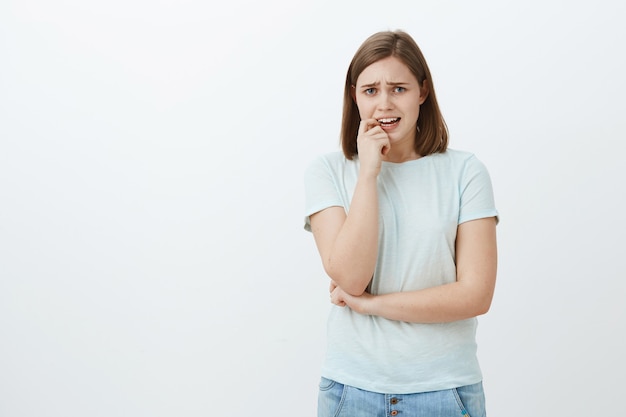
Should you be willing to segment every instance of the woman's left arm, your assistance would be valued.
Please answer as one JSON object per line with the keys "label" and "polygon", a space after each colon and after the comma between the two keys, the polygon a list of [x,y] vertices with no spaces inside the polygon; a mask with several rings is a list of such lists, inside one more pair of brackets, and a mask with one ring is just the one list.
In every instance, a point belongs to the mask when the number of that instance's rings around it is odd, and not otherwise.
{"label": "woman's left arm", "polygon": [[374,296],[368,293],[357,297],[349,295],[331,282],[331,302],[340,306],[348,306],[360,314],[375,315],[398,321],[429,323],[450,322],[469,318],[484,314],[489,310],[495,287],[497,264],[496,221],[493,217],[465,222],[458,226],[456,242],[456,258],[457,278],[455,282],[448,284],[416,291],[400,292]]}

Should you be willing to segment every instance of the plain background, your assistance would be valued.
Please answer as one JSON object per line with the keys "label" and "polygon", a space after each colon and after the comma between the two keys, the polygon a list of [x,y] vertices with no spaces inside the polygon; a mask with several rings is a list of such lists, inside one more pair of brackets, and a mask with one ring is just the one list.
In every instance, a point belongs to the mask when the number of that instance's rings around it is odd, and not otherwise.
{"label": "plain background", "polygon": [[626,6],[622,1],[289,1],[112,0],[107,2],[18,0],[0,2],[0,417],[227,416],[315,416],[319,369],[324,352],[328,286],[311,235],[303,230],[303,168],[316,154],[337,150],[343,82],[348,63],[364,38],[379,30],[404,29],[416,38],[430,64],[439,101],[451,132],[451,148],[473,151],[490,169],[500,215],[498,284],[491,312],[479,318],[479,349],[490,416],[614,415],[623,411],[625,329],[624,214],[626,175],[624,167]]}

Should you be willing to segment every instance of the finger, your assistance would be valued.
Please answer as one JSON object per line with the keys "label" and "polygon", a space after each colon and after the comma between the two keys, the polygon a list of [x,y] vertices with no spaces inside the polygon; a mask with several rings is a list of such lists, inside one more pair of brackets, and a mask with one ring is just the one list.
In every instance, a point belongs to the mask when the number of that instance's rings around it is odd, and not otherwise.
{"label": "finger", "polygon": [[333,304],[337,304],[337,300],[334,292],[331,292],[330,297],[330,302]]}
{"label": "finger", "polygon": [[388,136],[386,132],[378,125],[374,126],[373,126],[367,131],[367,135],[373,138],[385,138]]}
{"label": "finger", "polygon": [[331,303],[341,307],[347,306],[346,305],[345,301],[344,301],[337,296],[336,297],[331,295],[330,301]]}
{"label": "finger", "polygon": [[387,139],[387,143],[383,145],[382,149],[381,147],[381,152],[383,156],[387,155],[389,152],[391,147],[389,142]]}
{"label": "finger", "polygon": [[387,133],[383,131],[381,127],[377,127],[367,132],[367,134],[371,141],[375,141],[382,155],[386,155],[389,151],[391,146]]}
{"label": "finger", "polygon": [[379,127],[379,122],[375,119],[364,119],[360,121],[358,133],[361,134],[366,132],[375,127]]}

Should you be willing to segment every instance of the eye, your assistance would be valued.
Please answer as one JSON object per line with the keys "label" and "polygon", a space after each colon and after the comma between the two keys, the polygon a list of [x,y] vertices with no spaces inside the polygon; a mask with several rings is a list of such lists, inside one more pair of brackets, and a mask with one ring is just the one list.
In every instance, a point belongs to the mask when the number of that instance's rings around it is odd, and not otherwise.
{"label": "eye", "polygon": [[398,86],[394,88],[394,92],[399,93],[405,92],[407,88]]}
{"label": "eye", "polygon": [[364,93],[367,95],[372,95],[376,93],[376,89],[374,88],[368,88],[364,90]]}

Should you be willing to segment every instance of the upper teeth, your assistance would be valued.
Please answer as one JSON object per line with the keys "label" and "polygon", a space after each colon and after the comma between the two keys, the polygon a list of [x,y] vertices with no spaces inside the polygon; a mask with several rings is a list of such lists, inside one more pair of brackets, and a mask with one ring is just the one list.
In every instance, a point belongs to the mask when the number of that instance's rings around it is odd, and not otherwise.
{"label": "upper teeth", "polygon": [[384,118],[382,119],[378,119],[379,123],[389,123],[393,122],[397,120],[397,118]]}

